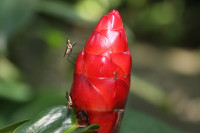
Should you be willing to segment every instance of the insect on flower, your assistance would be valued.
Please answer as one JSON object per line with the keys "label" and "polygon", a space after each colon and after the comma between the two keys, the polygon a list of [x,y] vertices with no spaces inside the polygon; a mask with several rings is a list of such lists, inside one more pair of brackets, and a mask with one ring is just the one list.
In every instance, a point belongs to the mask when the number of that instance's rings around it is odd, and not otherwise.
{"label": "insect on flower", "polygon": [[89,126],[90,124],[88,116],[86,111],[82,110],[77,114],[76,119],[77,117],[77,122],[79,125],[80,126]]}
{"label": "insect on flower", "polygon": [[119,71],[116,71],[112,74],[114,74],[114,81],[117,77],[117,72]]}
{"label": "insect on flower", "polygon": [[64,54],[64,58],[67,54],[67,57],[68,61],[69,61],[73,64],[71,60],[69,58],[72,52],[72,50],[76,43],[74,42],[76,41],[71,42],[73,43],[71,44],[69,39],[68,38],[67,36],[66,43],[66,48]]}
{"label": "insect on flower", "polygon": [[72,101],[71,97],[67,91],[66,93],[66,97],[68,102],[67,106],[68,110],[72,105]]}
{"label": "insect on flower", "polygon": [[[80,125],[84,126],[82,125],[86,126],[90,125],[90,123],[88,117],[87,112],[83,110],[81,110],[76,117],[77,117],[77,121]],[[66,97],[68,102],[67,105],[67,109],[70,109],[73,104],[70,94],[67,92],[66,93]]]}

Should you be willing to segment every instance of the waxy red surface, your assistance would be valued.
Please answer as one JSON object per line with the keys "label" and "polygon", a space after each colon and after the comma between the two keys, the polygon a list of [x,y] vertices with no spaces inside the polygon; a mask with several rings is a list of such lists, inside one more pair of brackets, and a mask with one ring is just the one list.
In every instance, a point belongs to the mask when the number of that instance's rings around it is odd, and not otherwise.
{"label": "waxy red surface", "polygon": [[74,107],[77,113],[81,110],[85,110],[87,113],[91,124],[99,124],[100,126],[99,131],[103,133],[111,133],[115,125],[117,118],[117,113],[113,110],[118,109],[124,109],[129,91],[130,85],[130,74],[132,62],[131,56],[129,51],[127,37],[119,12],[113,9],[108,15],[103,16],[97,25],[95,29],[87,41],[85,47],[79,54],[76,61],[75,68],[74,77],[74,81],[71,90],[71,95]]}

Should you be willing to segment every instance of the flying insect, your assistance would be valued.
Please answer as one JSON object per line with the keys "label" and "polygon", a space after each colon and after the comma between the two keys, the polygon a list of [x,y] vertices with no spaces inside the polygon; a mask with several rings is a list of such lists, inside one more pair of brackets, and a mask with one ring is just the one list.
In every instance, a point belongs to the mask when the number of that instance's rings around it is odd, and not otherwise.
{"label": "flying insect", "polygon": [[67,37],[66,42],[66,48],[64,53],[64,57],[67,55],[68,62],[69,61],[73,64],[74,64],[69,58],[72,52],[73,48],[75,45],[76,44],[74,40],[72,43],[73,44],[71,44],[69,39]]}

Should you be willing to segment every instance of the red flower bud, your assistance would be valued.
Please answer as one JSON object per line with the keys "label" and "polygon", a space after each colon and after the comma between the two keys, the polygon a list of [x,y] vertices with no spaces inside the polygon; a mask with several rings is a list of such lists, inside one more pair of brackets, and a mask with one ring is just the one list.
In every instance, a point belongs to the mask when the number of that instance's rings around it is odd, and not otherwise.
{"label": "red flower bud", "polygon": [[100,126],[99,131],[103,133],[109,133],[113,131],[118,115],[115,111],[117,109],[124,109],[126,102],[130,86],[130,73],[132,62],[131,56],[129,51],[127,37],[119,12],[113,9],[109,14],[102,17],[92,34],[86,43],[85,47],[79,54],[76,61],[74,77],[74,81],[71,90],[71,95],[74,107],[77,113],[82,110],[86,111],[88,115],[91,124],[99,124]]}

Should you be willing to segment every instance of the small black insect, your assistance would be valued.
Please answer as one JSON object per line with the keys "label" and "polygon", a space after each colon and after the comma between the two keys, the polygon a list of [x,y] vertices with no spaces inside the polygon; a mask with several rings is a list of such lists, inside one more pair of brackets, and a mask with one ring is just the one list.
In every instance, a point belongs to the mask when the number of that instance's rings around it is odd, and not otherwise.
{"label": "small black insect", "polygon": [[86,111],[82,110],[81,110],[76,117],[79,125],[83,126],[87,126],[90,125],[89,119]]}
{"label": "small black insect", "polygon": [[114,74],[114,81],[117,77],[118,71],[116,71],[112,74]]}

